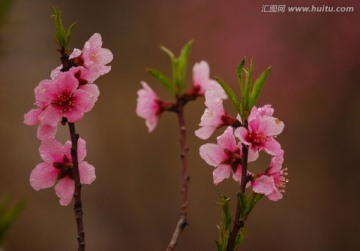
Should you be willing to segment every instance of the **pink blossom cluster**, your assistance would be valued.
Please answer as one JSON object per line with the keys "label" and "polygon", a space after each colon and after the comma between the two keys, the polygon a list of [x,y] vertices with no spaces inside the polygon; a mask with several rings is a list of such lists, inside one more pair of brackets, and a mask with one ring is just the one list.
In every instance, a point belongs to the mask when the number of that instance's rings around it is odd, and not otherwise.
{"label": "pink blossom cluster", "polygon": [[[171,104],[170,102],[165,102],[161,100],[158,96],[146,82],[142,81],[141,83],[143,87],[136,93],[138,94],[136,110],[137,115],[142,118],[145,119],[149,132],[152,132],[155,128],[162,112],[164,111],[173,109],[175,104]],[[195,99],[200,96],[204,96],[207,90],[211,90],[219,95],[222,99],[226,99],[227,97],[224,91],[218,83],[214,80],[210,78],[210,69],[208,64],[205,60],[195,64],[193,68],[193,79],[191,88],[185,93],[183,95],[180,99],[182,98],[186,101]]]}
{"label": "pink blossom cluster", "polygon": [[[31,175],[30,180],[31,186],[36,190],[42,189],[52,186],[56,183],[55,189],[60,201],[60,205],[66,205],[70,203],[74,190],[74,181],[72,171],[72,162],[70,152],[70,141],[62,145],[55,140],[58,124],[73,123],[78,121],[88,112],[94,107],[100,93],[98,87],[94,82],[98,77],[107,73],[111,70],[111,66],[106,65],[112,61],[113,57],[111,51],[102,47],[102,39],[100,34],[96,33],[85,43],[83,50],[76,49],[66,58],[67,66],[61,65],[52,71],[49,79],[42,80],[34,90],[36,108],[32,109],[24,115],[24,123],[27,125],[38,125],[37,136],[42,142],[40,148],[40,154],[44,162],[36,166]],[[79,139],[79,167],[81,183],[90,184],[95,178],[95,174],[94,167],[82,161],[86,153],[84,139]]]}
{"label": "pink blossom cluster", "polygon": [[247,187],[251,186],[254,192],[266,195],[271,200],[275,201],[282,198],[286,181],[286,171],[282,168],[284,152],[276,138],[282,131],[284,127],[284,123],[273,116],[274,110],[270,104],[259,108],[253,107],[247,119],[246,125],[242,123],[239,114],[235,119],[229,116],[225,111],[221,97],[215,92],[210,90],[205,93],[205,102],[206,108],[204,113],[201,118],[200,127],[195,133],[200,139],[207,139],[220,127],[227,126],[225,132],[221,135],[217,137],[217,144],[208,143],[200,146],[200,156],[210,165],[215,167],[213,174],[213,181],[215,185],[227,178],[232,174],[233,179],[240,183],[241,181],[242,170],[243,146],[247,146],[248,150],[248,154],[247,159],[248,163],[257,160],[259,156],[259,152],[264,151],[271,156],[271,161],[269,166],[264,173],[254,174],[249,171],[247,175],[251,178],[249,183],[247,183]]}

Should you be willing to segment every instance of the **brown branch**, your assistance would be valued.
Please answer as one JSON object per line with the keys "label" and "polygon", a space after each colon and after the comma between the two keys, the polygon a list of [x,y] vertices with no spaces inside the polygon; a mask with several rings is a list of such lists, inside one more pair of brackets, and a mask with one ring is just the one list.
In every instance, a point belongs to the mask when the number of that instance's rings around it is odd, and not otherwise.
{"label": "brown branch", "polygon": [[75,183],[75,187],[74,198],[75,199],[74,210],[77,226],[78,238],[77,236],[78,242],[78,251],[85,251],[85,235],[83,223],[83,215],[81,197],[81,187],[79,170],[78,155],[77,153],[78,145],[79,134],[76,133],[75,124],[73,123],[69,123],[68,122],[71,139],[72,146],[71,147],[71,152],[73,167],[73,171]]}
{"label": "brown branch", "polygon": [[[244,219],[240,219],[242,207],[240,199],[240,196],[237,196],[237,206],[234,224],[232,229],[230,235],[227,246],[227,251],[234,251],[235,246],[236,242],[236,239],[240,230],[240,229],[244,227],[245,221]],[[243,144],[242,149],[242,157],[241,162],[242,170],[242,174],[240,187],[241,193],[245,193],[246,185],[249,180],[247,174],[248,152],[248,146]],[[245,122],[245,126],[247,129],[247,122]]]}
{"label": "brown branch", "polygon": [[188,225],[187,220],[188,193],[188,186],[190,179],[188,172],[187,163],[187,156],[188,148],[186,140],[186,126],[183,109],[186,102],[182,104],[181,100],[177,103],[178,105],[176,111],[178,119],[180,130],[180,138],[181,156],[180,154],[182,165],[182,190],[181,188],[182,201],[179,219],[176,226],[169,244],[166,250],[170,251],[174,250],[180,236],[185,227]]}

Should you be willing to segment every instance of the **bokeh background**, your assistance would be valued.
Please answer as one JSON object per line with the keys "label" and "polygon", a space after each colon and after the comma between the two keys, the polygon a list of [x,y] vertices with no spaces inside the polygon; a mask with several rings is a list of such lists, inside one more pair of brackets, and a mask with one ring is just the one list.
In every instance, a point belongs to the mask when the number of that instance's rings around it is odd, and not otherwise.
{"label": "bokeh background", "polygon": [[[25,199],[28,204],[9,234],[5,246],[5,251],[53,251],[76,250],[76,227],[72,207],[60,207],[53,189],[34,192],[29,185],[29,173],[41,160],[38,153],[39,142],[36,138],[36,128],[23,125],[23,114],[34,106],[33,90],[40,80],[48,78],[51,70],[59,65],[54,36],[53,22],[50,18],[52,5],[61,7],[66,25],[78,21],[70,46],[82,48],[85,41],[96,31],[102,34],[105,47],[111,49],[114,55],[111,73],[97,80],[101,95],[95,107],[77,126],[78,131],[88,142],[88,161],[96,167],[97,179],[92,186],[83,186],[83,197],[87,250],[165,250],[178,218],[180,203],[179,191],[181,184],[177,122],[174,114],[164,114],[154,132],[149,134],[143,120],[137,117],[135,113],[137,91],[141,80],[146,80],[165,100],[170,98],[163,88],[146,74],[145,68],[149,66],[160,69],[169,75],[171,71],[168,57],[158,49],[161,43],[177,53],[190,38],[195,40],[190,58],[187,82],[191,85],[191,69],[194,63],[204,59],[209,62],[212,76],[220,76],[237,89],[236,67],[244,56],[255,58],[256,75],[271,64],[273,69],[257,105],[271,103],[276,109],[275,115],[285,122],[285,130],[278,138],[285,150],[285,164],[289,169],[289,181],[284,199],[276,203],[263,199],[247,221],[248,233],[241,250],[282,251],[360,250],[359,128],[360,118],[360,18],[358,1],[304,1],[267,0],[251,1],[187,0],[177,1],[83,0],[75,1],[15,0],[0,26],[0,196],[6,192],[16,200]],[[193,136],[204,109],[203,98],[186,106],[186,117],[188,128],[190,183],[188,215],[189,225],[181,237],[177,250],[215,250],[215,241],[218,236],[216,225],[220,219],[220,209],[215,202],[219,200],[219,193],[235,198],[239,187],[230,179],[217,186],[212,185],[212,169],[198,156],[198,147],[205,142]],[[354,13],[260,13],[264,4],[303,6],[354,6]],[[61,127],[57,138],[64,141],[68,138],[67,128]]]}

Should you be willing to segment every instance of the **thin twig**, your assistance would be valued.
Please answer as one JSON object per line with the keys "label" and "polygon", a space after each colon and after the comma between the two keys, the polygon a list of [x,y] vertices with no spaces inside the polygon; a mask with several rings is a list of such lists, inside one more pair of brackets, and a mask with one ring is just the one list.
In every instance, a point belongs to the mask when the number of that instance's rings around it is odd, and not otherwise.
{"label": "thin twig", "polygon": [[[245,223],[243,219],[240,219],[241,212],[242,208],[241,207],[240,196],[237,196],[237,206],[235,218],[233,227],[231,231],[227,246],[227,251],[234,251],[237,236],[241,228],[243,228]],[[246,185],[248,181],[247,171],[248,155],[248,146],[243,144],[242,149],[242,157],[241,162],[242,170],[242,174],[240,187],[241,193],[245,193]],[[247,129],[247,122],[245,122],[245,126]]]}
{"label": "thin twig", "polygon": [[180,154],[182,165],[182,190],[181,188],[182,201],[179,219],[176,226],[169,244],[166,250],[170,251],[174,250],[180,236],[185,227],[188,225],[187,220],[188,193],[188,186],[190,179],[188,172],[187,165],[187,156],[188,148],[186,140],[186,125],[185,121],[183,107],[184,109],[184,103],[178,101],[178,106],[176,110],[177,116],[180,129],[180,138],[181,156]]}
{"label": "thin twig", "polygon": [[75,184],[75,189],[74,196],[75,202],[74,206],[74,210],[77,226],[78,238],[77,236],[78,242],[78,251],[85,251],[85,235],[83,223],[83,215],[81,197],[81,187],[79,170],[78,163],[78,152],[77,154],[78,144],[79,134],[76,133],[75,124],[73,123],[69,123],[68,122],[71,139],[72,146],[71,147],[71,153],[72,159]]}

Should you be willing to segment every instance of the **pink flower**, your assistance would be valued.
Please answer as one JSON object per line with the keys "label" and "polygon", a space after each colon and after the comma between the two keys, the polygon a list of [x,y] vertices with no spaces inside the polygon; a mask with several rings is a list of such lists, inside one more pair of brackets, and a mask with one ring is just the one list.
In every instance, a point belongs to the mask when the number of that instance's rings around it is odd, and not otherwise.
{"label": "pink flower", "polygon": [[[47,139],[42,142],[39,151],[43,162],[37,165],[32,171],[30,177],[30,184],[36,191],[54,186],[55,184],[55,191],[60,200],[60,204],[64,206],[68,205],[72,200],[75,188],[72,158],[70,153],[71,149],[71,142],[67,141],[64,145],[53,139]],[[91,184],[96,179],[95,168],[85,161],[83,161],[86,155],[86,141],[79,137],[78,144],[78,158],[79,164],[80,184]]]}
{"label": "pink flower", "polygon": [[34,125],[39,124],[37,135],[39,139],[51,138],[55,137],[57,125],[63,117],[67,119],[68,122],[75,122],[79,120],[83,117],[84,113],[90,111],[93,107],[99,95],[98,87],[94,84],[88,83],[84,84],[85,79],[81,79],[82,74],[86,69],[77,67],[72,70],[67,72],[59,72],[54,80],[42,80],[35,89],[35,94],[37,109],[33,109],[24,115],[24,123],[28,125]]}
{"label": "pink flower", "polygon": [[[200,156],[205,160],[207,164],[216,167],[213,173],[213,181],[216,185],[224,180],[224,179],[229,178],[231,173],[233,173],[233,179],[236,181],[241,182],[242,170],[241,164],[242,152],[242,147],[241,143],[236,144],[236,141],[234,136],[232,127],[227,127],[223,134],[217,137],[217,144],[213,144],[211,143],[205,144],[200,147]],[[254,160],[252,156],[249,156],[249,162]]]}
{"label": "pink flower", "polygon": [[280,154],[272,157],[270,167],[266,170],[265,174],[261,174],[256,177],[252,182],[253,192],[260,193],[266,195],[270,200],[275,201],[279,200],[283,197],[282,193],[284,192],[284,188],[288,180],[284,177],[287,176],[286,169],[282,169],[282,165],[284,160],[283,157],[283,152]]}
{"label": "pink flower", "polygon": [[226,112],[224,111],[222,98],[218,95],[218,93],[212,90],[210,90],[205,93],[205,104],[207,108],[205,109],[204,113],[201,118],[201,121],[199,125],[201,128],[195,131],[195,135],[200,138],[203,139],[207,139],[212,135],[216,128],[221,127],[223,124],[223,118],[227,116]]}
{"label": "pink flower", "polygon": [[202,61],[200,62],[195,64],[193,68],[193,87],[197,88],[199,89],[198,94],[202,95],[206,95],[205,94],[206,91],[211,90],[217,92],[219,97],[223,99],[227,99],[227,96],[222,88],[217,81],[214,80],[210,78],[210,71],[208,63],[206,61]]}
{"label": "pink flower", "polygon": [[160,117],[161,109],[160,101],[158,97],[154,91],[150,88],[146,82],[141,82],[143,89],[141,89],[136,93],[138,94],[136,112],[138,116],[146,120],[146,125],[148,128],[150,133],[151,132],[155,129],[159,118]]}
{"label": "pink flower", "polygon": [[80,57],[80,60],[86,68],[98,74],[98,76],[103,75],[107,73],[111,70],[111,66],[105,66],[113,60],[113,56],[112,52],[108,49],[102,47],[102,38],[99,33],[95,33],[90,38],[85,44],[83,50],[74,49],[73,53],[70,55],[70,59]]}
{"label": "pink flower", "polygon": [[[89,83],[93,83],[99,76],[98,74],[87,69],[82,66],[75,66],[77,67],[72,67],[68,70],[79,80],[79,85],[83,85]],[[61,70],[64,67],[61,65],[52,70],[50,76],[52,80],[54,80],[62,73]]]}
{"label": "pink flower", "polygon": [[277,155],[281,153],[281,148],[280,144],[276,141],[274,137],[281,133],[284,127],[284,123],[278,119],[272,116],[274,109],[269,105],[259,108],[253,107],[251,112],[248,118],[248,130],[244,127],[237,128],[235,132],[235,136],[239,138],[242,143],[249,146],[249,154],[258,155],[259,150],[264,150],[271,155]]}

